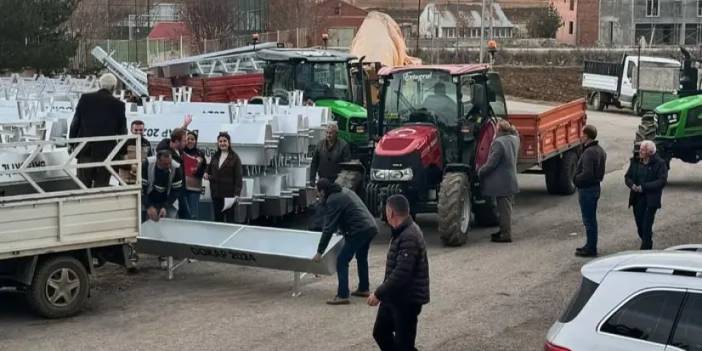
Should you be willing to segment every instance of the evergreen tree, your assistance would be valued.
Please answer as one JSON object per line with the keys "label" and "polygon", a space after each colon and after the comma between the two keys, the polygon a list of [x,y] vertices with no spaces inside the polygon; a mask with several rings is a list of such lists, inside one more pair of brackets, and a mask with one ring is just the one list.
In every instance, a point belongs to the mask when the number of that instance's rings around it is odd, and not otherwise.
{"label": "evergreen tree", "polygon": [[532,17],[527,24],[527,29],[531,37],[536,38],[555,38],[558,30],[563,24],[563,22],[558,12],[551,2],[548,7],[545,8],[537,14]]}
{"label": "evergreen tree", "polygon": [[68,29],[67,23],[77,4],[78,0],[0,0],[0,8],[4,9],[3,21],[0,21],[0,71],[9,72],[14,72],[26,69],[35,69],[42,73],[50,73],[59,71],[67,67],[70,59],[74,54],[78,43],[72,36]]}

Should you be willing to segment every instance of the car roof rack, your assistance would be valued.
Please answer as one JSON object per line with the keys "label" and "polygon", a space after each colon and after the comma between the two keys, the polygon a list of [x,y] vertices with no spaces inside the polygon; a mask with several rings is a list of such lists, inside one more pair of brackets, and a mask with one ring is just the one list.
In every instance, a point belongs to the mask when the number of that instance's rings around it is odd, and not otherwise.
{"label": "car roof rack", "polygon": [[583,266],[582,270],[582,274],[589,279],[594,281],[600,283],[609,272],[628,272],[651,273],[674,275],[693,277],[702,277],[702,256],[696,252],[692,252],[679,250],[658,250],[645,252],[637,251],[624,252],[595,260]]}
{"label": "car roof rack", "polygon": [[698,252],[702,253],[702,244],[686,244],[682,245],[678,245],[670,247],[665,249],[665,251],[677,251],[694,252]]}

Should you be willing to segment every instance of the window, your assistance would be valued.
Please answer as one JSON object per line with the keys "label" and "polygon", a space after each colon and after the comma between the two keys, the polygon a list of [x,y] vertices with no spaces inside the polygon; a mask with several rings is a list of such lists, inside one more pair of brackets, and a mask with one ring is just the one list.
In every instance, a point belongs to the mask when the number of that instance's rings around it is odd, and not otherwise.
{"label": "window", "polygon": [[686,300],[682,310],[670,345],[689,351],[702,351],[702,294],[690,293]]}
{"label": "window", "polygon": [[610,317],[602,326],[600,330],[602,332],[639,340],[662,344],[666,344],[670,335],[672,326],[684,295],[684,292],[672,291],[649,291],[641,294],[630,300]]}
{"label": "window", "polygon": [[686,126],[689,127],[702,127],[702,107],[697,107],[692,109],[687,112],[687,119]]}
{"label": "window", "polygon": [[567,323],[573,320],[580,312],[585,305],[589,300],[596,290],[598,286],[598,284],[584,277],[582,281],[580,287],[570,302],[564,313],[558,321],[562,323]]}
{"label": "window", "polygon": [[574,33],[574,23],[575,22],[571,21],[569,23],[569,34],[573,35],[572,34]]}
{"label": "window", "polygon": [[637,66],[633,62],[629,62],[627,70],[627,77],[631,82],[634,77],[634,72],[636,72]]}
{"label": "window", "polygon": [[697,3],[697,15],[698,17],[702,17],[702,0],[698,0]]}
{"label": "window", "polygon": [[574,11],[575,7],[575,0],[570,0],[570,2],[569,7],[570,11]]}
{"label": "window", "polygon": [[658,17],[660,8],[659,0],[646,0],[646,16],[649,17]]}

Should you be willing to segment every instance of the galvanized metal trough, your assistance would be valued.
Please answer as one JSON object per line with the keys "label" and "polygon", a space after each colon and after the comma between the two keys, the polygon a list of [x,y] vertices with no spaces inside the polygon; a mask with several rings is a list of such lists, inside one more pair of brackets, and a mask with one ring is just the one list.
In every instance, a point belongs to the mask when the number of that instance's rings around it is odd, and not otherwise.
{"label": "galvanized metal trough", "polygon": [[143,223],[137,244],[137,251],[168,258],[168,280],[173,279],[175,270],[185,264],[194,260],[218,262],[288,271],[293,272],[293,296],[300,296],[299,283],[307,273],[318,275],[333,275],[336,271],[336,258],[341,248],[343,240],[342,236],[333,236],[327,249],[320,262],[314,262],[312,258],[316,252],[321,233],[307,231],[196,221],[163,219],[158,222],[148,221]]}

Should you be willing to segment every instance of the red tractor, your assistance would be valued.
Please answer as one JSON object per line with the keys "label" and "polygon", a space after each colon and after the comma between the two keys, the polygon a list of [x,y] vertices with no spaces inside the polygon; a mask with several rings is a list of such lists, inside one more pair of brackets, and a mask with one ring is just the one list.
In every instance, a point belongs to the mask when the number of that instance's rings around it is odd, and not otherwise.
{"label": "red tractor", "polygon": [[556,108],[541,114],[508,116],[506,104],[499,76],[496,72],[491,72],[488,65],[468,65],[407,66],[394,68],[386,67],[379,72],[382,86],[380,108],[377,125],[381,138],[375,148],[371,164],[370,181],[366,188],[366,201],[373,214],[382,216],[385,200],[391,195],[401,193],[409,198],[413,214],[438,212],[440,237],[446,246],[459,246],[465,244],[472,222],[482,225],[496,225],[498,218],[494,199],[481,196],[476,175],[478,168],[486,162],[492,142],[496,135],[497,118],[509,118],[520,132],[521,146],[519,164],[520,171],[545,173],[549,193],[568,195],[576,191],[572,181],[578,156],[582,128],[585,122],[585,101],[579,100]]}

